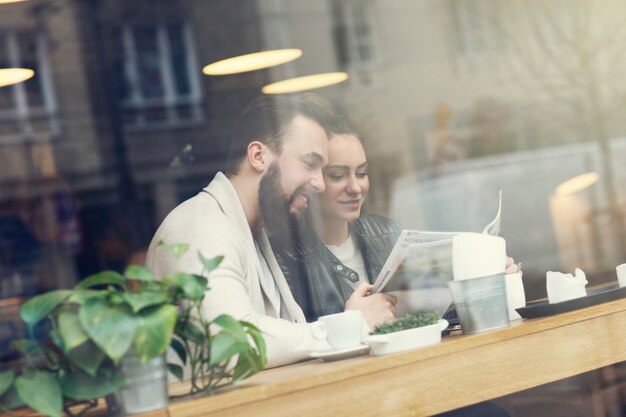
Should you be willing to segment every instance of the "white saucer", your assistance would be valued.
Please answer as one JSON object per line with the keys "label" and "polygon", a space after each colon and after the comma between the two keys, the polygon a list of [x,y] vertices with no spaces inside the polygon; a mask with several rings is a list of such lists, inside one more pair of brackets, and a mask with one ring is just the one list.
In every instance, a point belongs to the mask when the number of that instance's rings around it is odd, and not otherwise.
{"label": "white saucer", "polygon": [[333,361],[341,360],[357,356],[363,355],[368,353],[371,346],[362,344],[357,347],[339,350],[334,350],[318,352],[312,352],[310,355],[311,357],[321,359],[328,362]]}

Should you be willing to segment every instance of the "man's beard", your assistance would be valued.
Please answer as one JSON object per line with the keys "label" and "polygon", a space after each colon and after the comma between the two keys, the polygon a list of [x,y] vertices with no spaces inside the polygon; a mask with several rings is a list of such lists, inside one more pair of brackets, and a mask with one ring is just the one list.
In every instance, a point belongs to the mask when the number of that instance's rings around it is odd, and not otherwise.
{"label": "man's beard", "polygon": [[268,169],[268,171],[261,179],[259,187],[259,202],[261,213],[266,229],[272,240],[272,244],[287,245],[291,245],[297,236],[298,224],[299,216],[291,213],[290,206],[300,190],[298,188],[290,197],[283,195],[281,184],[281,173],[276,161]]}

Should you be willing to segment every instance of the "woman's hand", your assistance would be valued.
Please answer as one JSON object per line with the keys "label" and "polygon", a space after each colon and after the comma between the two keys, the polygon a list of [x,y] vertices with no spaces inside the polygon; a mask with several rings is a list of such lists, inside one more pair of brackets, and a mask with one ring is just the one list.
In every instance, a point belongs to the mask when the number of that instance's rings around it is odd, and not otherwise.
{"label": "woman's hand", "polygon": [[370,290],[372,289],[373,285],[362,283],[355,291],[347,301],[345,305],[345,310],[361,310],[364,318],[368,325],[372,329],[377,325],[381,323],[393,320],[396,318],[395,304],[397,303],[397,298],[392,295],[383,293],[377,293],[369,295]]}

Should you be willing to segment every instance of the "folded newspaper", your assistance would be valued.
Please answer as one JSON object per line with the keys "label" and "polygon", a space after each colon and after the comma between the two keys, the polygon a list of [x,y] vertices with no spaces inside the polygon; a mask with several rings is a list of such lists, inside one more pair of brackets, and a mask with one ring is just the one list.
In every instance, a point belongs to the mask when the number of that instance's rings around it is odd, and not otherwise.
{"label": "folded newspaper", "polygon": [[[429,288],[446,287],[446,283],[453,279],[452,272],[452,238],[462,232],[435,232],[412,230],[403,230],[381,270],[374,284],[372,292],[388,291],[419,290]],[[502,192],[500,190],[498,211],[495,218],[483,229],[482,233],[497,236],[500,232]]]}

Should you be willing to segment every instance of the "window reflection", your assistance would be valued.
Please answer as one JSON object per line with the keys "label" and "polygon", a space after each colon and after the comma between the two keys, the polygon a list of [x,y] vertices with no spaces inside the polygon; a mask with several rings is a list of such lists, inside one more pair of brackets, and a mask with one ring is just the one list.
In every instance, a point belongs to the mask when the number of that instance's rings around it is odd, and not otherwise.
{"label": "window reflection", "polygon": [[[625,195],[626,168],[620,162],[626,156],[625,89],[623,83],[626,4],[621,1],[461,0],[388,2],[380,0],[276,1],[231,0],[83,1],[40,0],[0,5],[0,67],[27,67],[36,71],[32,79],[0,90],[0,358],[11,358],[10,339],[20,332],[16,306],[30,295],[53,288],[69,287],[86,275],[108,268],[121,270],[130,263],[139,263],[156,226],[174,206],[198,192],[224,164],[233,124],[244,105],[269,83],[313,73],[347,71],[349,82],[316,91],[346,110],[362,132],[370,167],[369,212],[389,216],[403,228],[479,231],[493,217],[499,190],[503,190],[503,230],[509,254],[523,263],[527,299],[545,297],[545,271],[584,269],[592,285],[615,280],[614,267],[626,260]],[[300,59],[274,68],[209,78],[200,72],[204,65],[244,53],[292,47],[305,51]],[[597,172],[598,181],[570,195],[556,195],[557,185],[586,172]]]}
{"label": "window reflection", "polygon": [[23,141],[25,135],[39,141],[50,140],[50,136],[58,133],[58,122],[55,115],[56,105],[48,60],[48,47],[46,39],[43,33],[33,30],[11,30],[0,32],[0,68],[28,68],[35,71],[34,77],[23,83],[16,84],[0,89],[0,144],[9,144]]}
{"label": "window reflection", "polygon": [[120,83],[119,98],[125,111],[124,121],[127,126],[134,128],[183,125],[187,121],[201,121],[199,84],[190,25],[186,24],[170,24],[152,26],[123,26],[116,35],[116,49],[123,52],[117,66]]}

